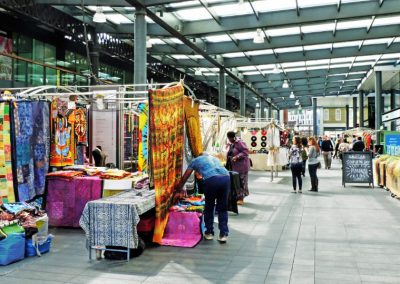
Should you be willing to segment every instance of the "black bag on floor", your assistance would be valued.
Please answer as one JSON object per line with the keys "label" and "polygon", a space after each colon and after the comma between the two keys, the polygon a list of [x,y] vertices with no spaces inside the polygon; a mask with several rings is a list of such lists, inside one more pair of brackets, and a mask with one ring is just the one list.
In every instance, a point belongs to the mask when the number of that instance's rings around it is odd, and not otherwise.
{"label": "black bag on floor", "polygon": [[240,180],[239,173],[231,171],[230,172],[230,178],[231,186],[230,191],[228,197],[228,211],[235,212],[233,213],[239,214],[238,210],[237,201],[237,193],[240,189]]}
{"label": "black bag on floor", "polygon": [[[125,252],[108,251],[106,250],[104,255],[105,259],[114,260],[126,260],[127,258],[127,253]],[[138,247],[134,249],[130,249],[130,258],[139,257],[143,252],[145,248],[145,242],[140,238],[139,237]],[[122,250],[126,250],[126,247],[114,246],[106,246],[106,249],[111,249]]]}

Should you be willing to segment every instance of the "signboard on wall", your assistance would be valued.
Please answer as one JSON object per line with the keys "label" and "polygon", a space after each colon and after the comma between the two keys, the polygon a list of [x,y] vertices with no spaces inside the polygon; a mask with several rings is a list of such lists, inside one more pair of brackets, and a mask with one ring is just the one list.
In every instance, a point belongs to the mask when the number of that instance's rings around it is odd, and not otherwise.
{"label": "signboard on wall", "polygon": [[384,133],[384,141],[385,153],[389,155],[398,156],[400,156],[400,133],[388,132],[390,133]]}
{"label": "signboard on wall", "polygon": [[373,186],[373,181],[372,158],[372,152],[356,152],[350,151],[343,153],[342,166],[342,183],[344,187],[346,183],[367,183]]}

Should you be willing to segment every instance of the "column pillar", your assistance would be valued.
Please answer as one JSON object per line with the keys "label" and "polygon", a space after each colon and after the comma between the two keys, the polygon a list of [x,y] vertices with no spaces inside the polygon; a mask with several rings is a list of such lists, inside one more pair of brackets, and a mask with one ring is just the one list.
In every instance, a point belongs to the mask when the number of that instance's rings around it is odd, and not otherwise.
{"label": "column pillar", "polygon": [[[396,108],[396,92],[393,88],[390,92],[390,109],[393,110]],[[396,129],[396,123],[395,121],[391,121],[391,131],[395,131]]]}
{"label": "column pillar", "polygon": [[349,129],[349,105],[344,106],[346,107],[346,130]]}
{"label": "column pillar", "polygon": [[353,97],[353,128],[356,128],[357,126],[357,97]]}
{"label": "column pillar", "polygon": [[246,109],[245,92],[245,87],[244,85],[240,85],[240,115],[245,116],[246,116]]}
{"label": "column pillar", "polygon": [[264,110],[265,104],[265,100],[261,98],[259,99],[260,107],[260,118],[264,118],[265,116]]}
{"label": "column pillar", "polygon": [[90,85],[96,85],[97,83],[99,68],[99,52],[100,48],[98,40],[97,34],[94,30],[93,38],[93,42],[89,45],[90,49],[90,53],[89,53],[91,64],[91,70],[94,76],[93,75],[90,79]]}
{"label": "column pillar", "polygon": [[[147,59],[146,44],[147,28],[147,24],[145,18],[146,14],[145,9],[141,8],[137,8],[135,13],[134,32],[134,84],[147,84],[147,69],[146,65]],[[136,90],[147,90],[146,86],[136,88]]]}
{"label": "column pillar", "polygon": [[364,127],[364,93],[361,89],[359,92],[359,127]]}
{"label": "column pillar", "polygon": [[317,122],[317,98],[313,98],[312,100],[313,112],[313,136],[317,136],[318,135]]}
{"label": "column pillar", "polygon": [[269,103],[269,118],[273,118],[273,110],[272,105],[273,104]]}
{"label": "column pillar", "polygon": [[375,71],[375,130],[379,130],[382,124],[382,71]]}
{"label": "column pillar", "polygon": [[223,69],[221,68],[219,72],[219,99],[218,103],[219,107],[226,109],[226,84],[225,73]]}
{"label": "column pillar", "polygon": [[281,115],[280,114],[280,110],[277,110],[277,120],[282,124],[284,124],[280,121]]}

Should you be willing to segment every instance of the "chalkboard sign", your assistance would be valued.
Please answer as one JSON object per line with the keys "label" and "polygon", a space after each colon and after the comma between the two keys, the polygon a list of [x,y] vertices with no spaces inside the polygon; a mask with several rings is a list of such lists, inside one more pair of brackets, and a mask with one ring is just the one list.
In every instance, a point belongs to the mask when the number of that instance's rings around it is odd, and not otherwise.
{"label": "chalkboard sign", "polygon": [[373,181],[372,158],[372,152],[362,152],[350,151],[343,153],[342,164],[342,182],[344,187],[346,183],[367,183],[373,186]]}

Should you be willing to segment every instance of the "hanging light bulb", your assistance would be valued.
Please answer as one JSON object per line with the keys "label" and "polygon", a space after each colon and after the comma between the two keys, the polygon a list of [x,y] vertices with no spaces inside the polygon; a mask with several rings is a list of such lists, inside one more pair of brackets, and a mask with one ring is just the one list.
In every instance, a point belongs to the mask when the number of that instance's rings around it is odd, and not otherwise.
{"label": "hanging light bulb", "polygon": [[151,48],[152,46],[151,40],[149,39],[151,39],[150,36],[146,36],[146,48]]}
{"label": "hanging light bulb", "polygon": [[264,34],[263,36],[262,31],[261,29],[257,29],[256,32],[256,34],[253,40],[254,43],[259,44],[264,43]]}
{"label": "hanging light bulb", "polygon": [[282,86],[282,88],[289,88],[289,86],[287,80],[284,80]]}
{"label": "hanging light bulb", "polygon": [[104,13],[103,12],[103,8],[101,7],[97,7],[96,12],[93,17],[93,22],[98,23],[105,23],[106,21],[106,17]]}
{"label": "hanging light bulb", "polygon": [[296,106],[300,105],[300,103],[298,99],[297,99],[295,103]]}
{"label": "hanging light bulb", "polygon": [[292,90],[289,97],[292,99],[296,97],[295,96]]}
{"label": "hanging light bulb", "polygon": [[302,108],[300,104],[299,105],[298,109],[301,110],[302,110]]}
{"label": "hanging light bulb", "polygon": [[278,67],[276,63],[272,72],[275,74],[276,74],[280,73],[280,69]]}

